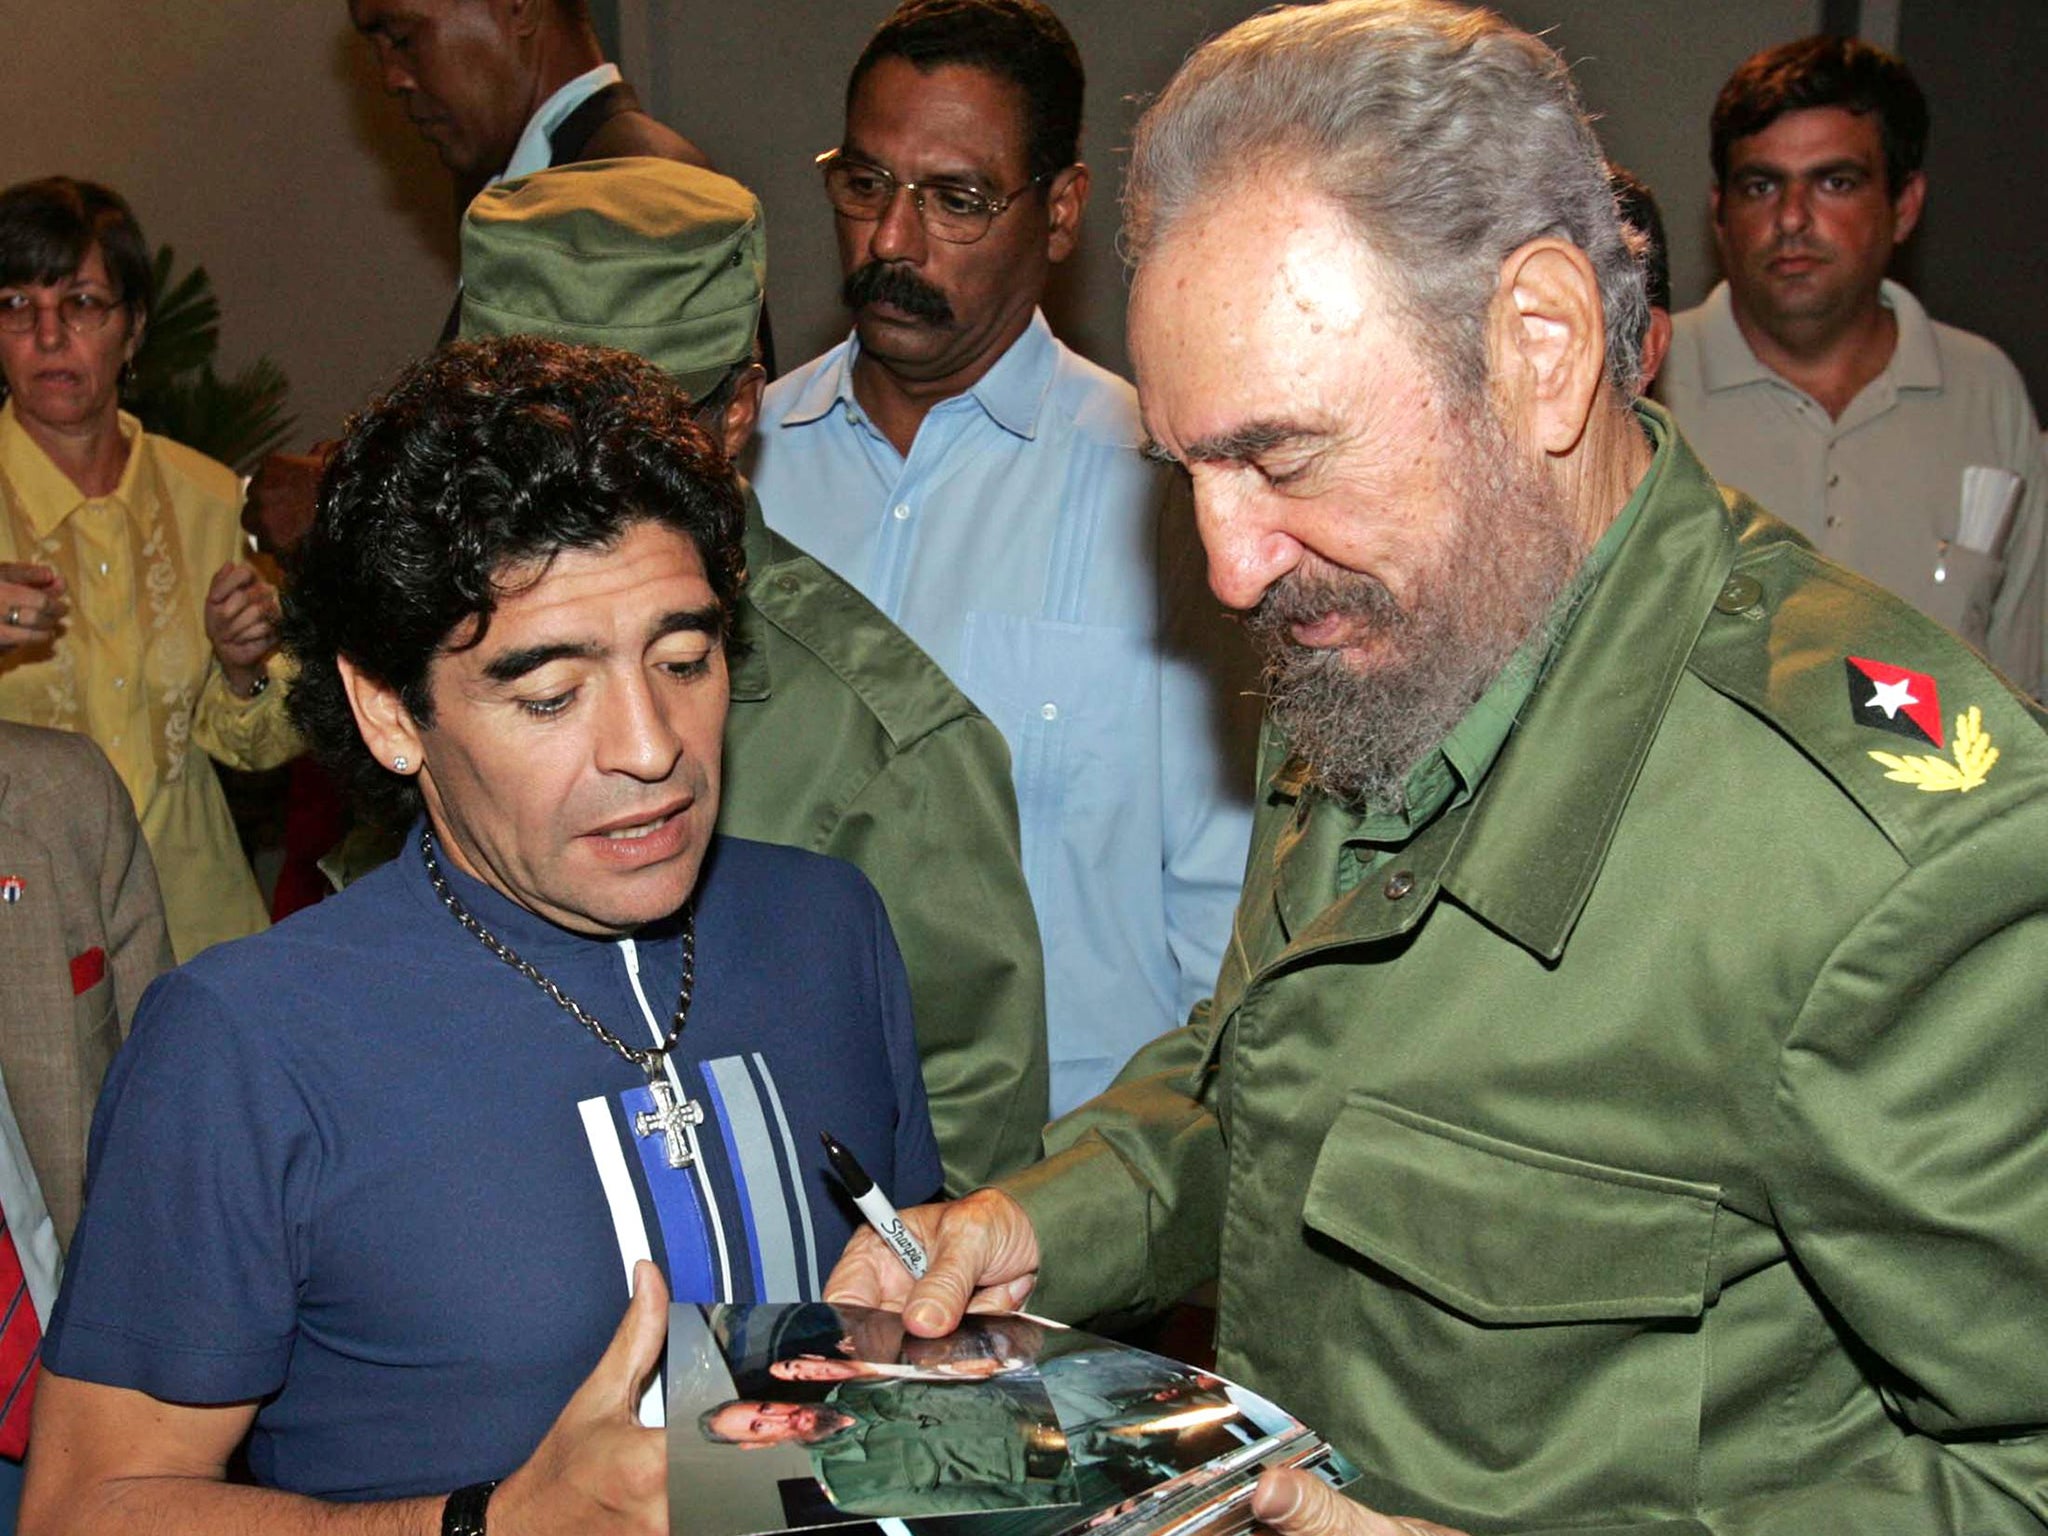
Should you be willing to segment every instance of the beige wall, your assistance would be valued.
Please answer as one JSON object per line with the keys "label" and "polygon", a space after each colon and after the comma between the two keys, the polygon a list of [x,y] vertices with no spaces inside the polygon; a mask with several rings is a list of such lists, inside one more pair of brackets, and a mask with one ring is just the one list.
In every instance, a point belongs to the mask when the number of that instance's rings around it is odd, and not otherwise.
{"label": "beige wall", "polygon": [[1494,0],[1497,8],[1523,26],[1543,32],[1570,63],[1610,157],[1628,166],[1651,185],[1667,223],[1675,303],[1682,308],[1698,302],[1715,279],[1709,217],[1708,121],[1719,86],[1742,60],[1757,50],[1817,31],[1823,6],[1816,0]]}
{"label": "beige wall", "polygon": [[34,25],[8,24],[0,51],[0,97],[6,104],[0,143],[0,183],[59,171],[106,181],[131,200],[151,241],[175,245],[182,265],[201,261],[213,278],[223,306],[222,358],[230,367],[266,352],[287,368],[303,439],[327,434],[412,353],[432,343],[445,313],[452,285],[453,250],[447,176],[369,74],[366,53],[349,30],[344,0],[56,0],[36,7]]}
{"label": "beige wall", "polygon": [[[207,265],[224,303],[223,357],[229,365],[266,352],[288,369],[303,440],[324,434],[436,334],[453,282],[448,178],[376,85],[340,0],[64,0],[41,6],[35,25],[9,27],[0,63],[8,129],[0,137],[0,182],[62,170],[107,180],[132,199],[150,236]],[[770,287],[785,361],[801,360],[835,340],[843,325],[829,225],[809,157],[838,139],[845,72],[889,0],[753,0],[722,6],[687,0],[614,0],[625,63],[655,108],[764,196],[774,256]],[[1811,28],[1818,0],[1505,0],[1505,10],[1527,25],[1555,26],[1616,153],[1657,185],[1672,227],[1678,294],[1685,303],[1706,286],[1704,114],[1720,79],[1749,50]],[[1122,368],[1123,278],[1114,254],[1115,197],[1137,95],[1157,90],[1189,47],[1255,8],[1242,0],[1057,0],[1091,70],[1086,155],[1097,172],[1090,231],[1051,303],[1057,323],[1081,349]]]}
{"label": "beige wall", "polygon": [[[839,140],[845,78],[864,41],[893,0],[755,0],[721,7],[696,0],[607,0],[616,16],[624,63],[652,107],[763,196],[769,219],[772,302],[784,363],[799,361],[837,340],[844,327],[829,220],[809,157]],[[1708,287],[1706,119],[1719,82],[1748,52],[1815,30],[1821,0],[1496,0],[1497,6],[1523,26],[1554,29],[1551,40],[1571,59],[1610,149],[1656,187],[1670,227],[1678,302],[1691,303]],[[1096,173],[1089,228],[1080,256],[1052,296],[1053,320],[1070,342],[1113,367],[1125,368],[1122,332],[1124,282],[1112,245],[1122,161],[1142,95],[1158,91],[1191,46],[1264,6],[1249,0],[1051,0],[1077,39],[1090,77],[1084,155]]]}
{"label": "beige wall", "polygon": [[1928,195],[1919,231],[1908,246],[1899,273],[1937,319],[1983,334],[2003,347],[2025,375],[2037,415],[2048,410],[2048,307],[2041,304],[2043,251],[2048,248],[2048,201],[2038,191],[2048,180],[2048,93],[2043,93],[2043,60],[2048,58],[2048,7],[2039,0],[1976,0],[1964,7],[1942,0],[1906,0],[1901,22],[1900,46],[1927,96],[1933,121],[1926,164]]}

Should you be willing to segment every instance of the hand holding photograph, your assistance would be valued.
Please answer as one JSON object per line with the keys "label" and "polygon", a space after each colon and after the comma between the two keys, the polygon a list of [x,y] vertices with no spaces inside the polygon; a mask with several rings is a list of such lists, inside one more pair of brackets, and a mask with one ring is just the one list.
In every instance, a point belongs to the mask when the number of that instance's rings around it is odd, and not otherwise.
{"label": "hand holding photograph", "polygon": [[1123,1536],[1233,1530],[1250,1523],[1241,1505],[1266,1465],[1302,1465],[1339,1484],[1351,1474],[1324,1442],[1265,1400],[1200,1369],[1020,1314],[969,1315],[956,1333],[935,1341],[908,1335],[895,1313],[806,1304],[674,1307],[670,1328],[668,1403],[671,1528],[688,1536],[737,1536],[876,1519],[894,1536],[950,1536],[1051,1536],[1083,1529]]}

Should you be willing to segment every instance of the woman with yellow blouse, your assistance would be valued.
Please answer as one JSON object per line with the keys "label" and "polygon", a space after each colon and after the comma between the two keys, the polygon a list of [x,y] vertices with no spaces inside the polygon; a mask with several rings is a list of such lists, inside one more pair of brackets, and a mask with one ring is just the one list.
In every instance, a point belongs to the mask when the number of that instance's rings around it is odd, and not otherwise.
{"label": "woman with yellow blouse", "polygon": [[108,754],[132,796],[158,872],[174,948],[182,961],[212,943],[260,930],[267,917],[209,757],[242,770],[276,766],[299,750],[269,671],[276,640],[276,591],[239,561],[238,480],[226,466],[143,430],[117,403],[119,380],[143,333],[150,280],[147,246],[127,204],[105,187],[57,176],[0,192],[0,369],[7,397],[0,407],[0,718],[84,732]]}

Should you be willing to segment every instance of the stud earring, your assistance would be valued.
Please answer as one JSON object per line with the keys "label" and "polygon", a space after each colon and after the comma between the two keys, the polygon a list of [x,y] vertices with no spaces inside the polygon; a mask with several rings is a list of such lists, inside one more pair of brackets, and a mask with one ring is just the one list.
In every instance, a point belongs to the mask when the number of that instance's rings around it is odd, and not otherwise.
{"label": "stud earring", "polygon": [[393,770],[400,773],[406,773],[410,767],[409,758],[403,755],[398,755],[392,761]]}

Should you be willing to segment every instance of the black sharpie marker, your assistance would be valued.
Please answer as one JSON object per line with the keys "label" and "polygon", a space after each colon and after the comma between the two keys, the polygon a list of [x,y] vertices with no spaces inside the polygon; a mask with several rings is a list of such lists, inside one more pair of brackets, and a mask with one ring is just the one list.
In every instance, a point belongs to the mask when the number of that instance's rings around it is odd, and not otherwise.
{"label": "black sharpie marker", "polygon": [[828,1133],[820,1131],[820,1137],[832,1169],[867,1222],[896,1254],[914,1279],[923,1278],[928,1266],[928,1256],[889,1199],[882,1193],[849,1150]]}

